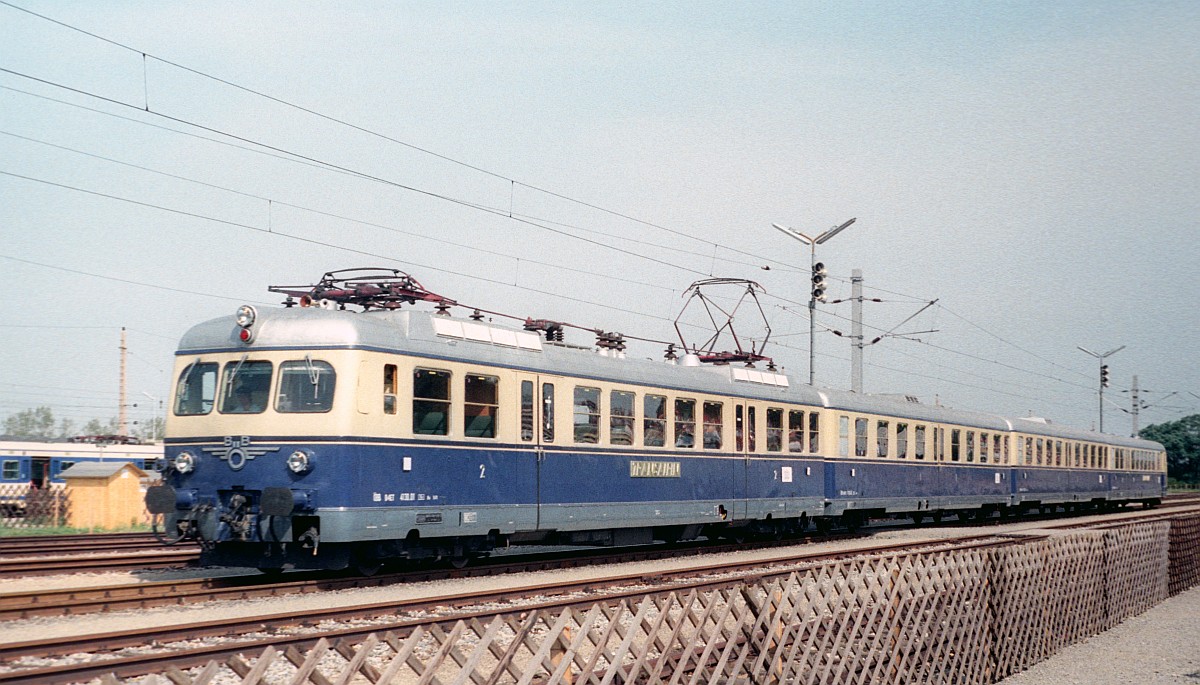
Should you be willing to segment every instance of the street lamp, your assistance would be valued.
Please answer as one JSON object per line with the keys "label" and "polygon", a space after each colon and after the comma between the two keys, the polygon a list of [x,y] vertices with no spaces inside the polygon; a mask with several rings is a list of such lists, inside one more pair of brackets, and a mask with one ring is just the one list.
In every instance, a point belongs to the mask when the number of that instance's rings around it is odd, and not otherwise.
{"label": "street lamp", "polygon": [[1108,365],[1104,363],[1105,358],[1114,354],[1125,348],[1125,344],[1106,353],[1100,354],[1079,346],[1076,347],[1086,353],[1098,359],[1100,364],[1099,383],[1099,432],[1103,433],[1103,414],[1104,404],[1103,397],[1104,389],[1109,383]]}
{"label": "street lamp", "polygon": [[814,237],[809,236],[794,229],[782,226],[776,223],[771,224],[777,229],[790,237],[810,246],[812,285],[810,292],[809,310],[810,326],[810,342],[809,385],[815,385],[815,310],[818,296],[823,294],[824,267],[816,262],[815,253],[815,247],[828,241],[835,235],[848,227],[855,222],[857,218],[852,218],[839,226],[835,226]]}
{"label": "street lamp", "polygon": [[162,416],[163,404],[163,399],[142,390],[142,394],[149,398],[157,403],[157,408],[155,414],[155,421],[151,435],[152,440],[157,437],[157,431],[162,424],[160,422],[160,417]]}

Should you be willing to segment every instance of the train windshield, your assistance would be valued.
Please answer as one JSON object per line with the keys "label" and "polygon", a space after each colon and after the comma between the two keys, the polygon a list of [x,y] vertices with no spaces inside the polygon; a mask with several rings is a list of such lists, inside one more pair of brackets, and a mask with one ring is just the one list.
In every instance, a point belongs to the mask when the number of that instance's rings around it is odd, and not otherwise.
{"label": "train windshield", "polygon": [[191,364],[182,371],[177,386],[175,406],[175,414],[179,416],[196,415],[208,414],[212,409],[216,392],[216,384],[217,364],[212,362],[204,363],[197,361]]}
{"label": "train windshield", "polygon": [[272,363],[265,361],[243,361],[231,362],[225,365],[219,411],[225,414],[251,414],[264,412],[267,406],[270,390],[272,371]]}
{"label": "train windshield", "polygon": [[333,367],[325,361],[315,361],[307,358],[304,360],[283,362],[280,367],[280,381],[278,395],[276,399],[276,411],[288,413],[296,413],[329,412],[332,406],[336,378]]}

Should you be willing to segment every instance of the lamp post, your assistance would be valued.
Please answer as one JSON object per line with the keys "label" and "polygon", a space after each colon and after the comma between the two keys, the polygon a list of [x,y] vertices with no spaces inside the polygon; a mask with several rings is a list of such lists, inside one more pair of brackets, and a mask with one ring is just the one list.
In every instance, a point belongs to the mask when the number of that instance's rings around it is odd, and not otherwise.
{"label": "lamp post", "polygon": [[157,408],[155,414],[155,422],[151,437],[153,439],[157,437],[157,432],[162,424],[160,424],[160,417],[162,416],[163,404],[163,399],[147,392],[143,391],[142,394],[149,398],[157,402]]}
{"label": "lamp post", "polygon": [[823,302],[823,288],[824,270],[823,265],[817,264],[815,256],[815,247],[828,241],[835,235],[848,227],[855,222],[857,218],[852,218],[839,226],[835,226],[814,237],[809,236],[794,229],[782,226],[776,223],[772,224],[776,229],[810,247],[812,282],[809,305],[810,331],[809,385],[815,385],[815,309],[818,296],[818,289],[820,289],[820,296]]}
{"label": "lamp post", "polygon": [[1108,367],[1103,361],[1108,357],[1123,349],[1126,345],[1122,345],[1105,353],[1100,354],[1079,346],[1076,347],[1086,353],[1098,359],[1100,364],[1099,383],[1099,432],[1103,433],[1103,408],[1104,410],[1103,398],[1104,388],[1108,386]]}

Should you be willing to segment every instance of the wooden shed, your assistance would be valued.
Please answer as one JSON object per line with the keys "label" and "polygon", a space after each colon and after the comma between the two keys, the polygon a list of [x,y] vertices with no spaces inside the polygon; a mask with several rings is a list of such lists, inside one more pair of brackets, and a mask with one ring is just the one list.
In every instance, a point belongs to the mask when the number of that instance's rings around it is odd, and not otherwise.
{"label": "wooden shed", "polygon": [[65,481],[70,493],[70,508],[67,525],[78,528],[115,529],[135,525],[143,520],[145,509],[141,481],[147,474],[130,462],[80,462],[62,471],[61,476]]}

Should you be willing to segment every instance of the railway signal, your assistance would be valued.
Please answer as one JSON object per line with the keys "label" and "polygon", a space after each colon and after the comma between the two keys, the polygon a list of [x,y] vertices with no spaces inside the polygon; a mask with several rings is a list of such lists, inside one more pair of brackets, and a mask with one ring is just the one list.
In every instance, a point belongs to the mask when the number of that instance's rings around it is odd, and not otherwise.
{"label": "railway signal", "polygon": [[827,272],[823,262],[817,262],[812,267],[812,299],[823,303],[826,302],[825,285]]}
{"label": "railway signal", "polygon": [[1097,359],[1100,363],[1099,405],[1099,432],[1103,432],[1104,420],[1103,412],[1104,408],[1104,388],[1109,386],[1109,378],[1108,365],[1103,362],[1106,358],[1125,348],[1123,345],[1102,354],[1095,352],[1077,345],[1078,349]]}

